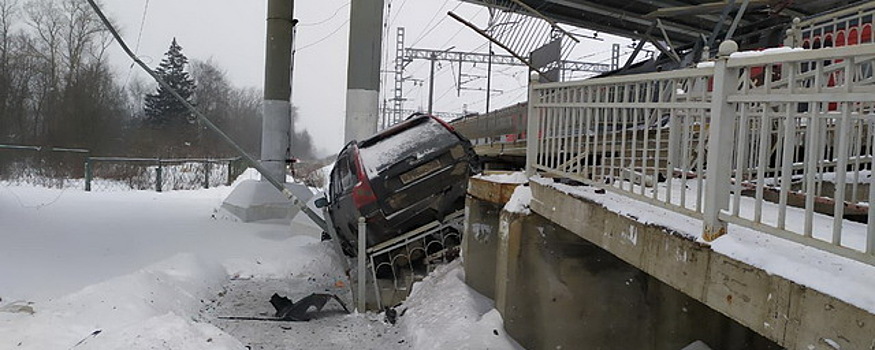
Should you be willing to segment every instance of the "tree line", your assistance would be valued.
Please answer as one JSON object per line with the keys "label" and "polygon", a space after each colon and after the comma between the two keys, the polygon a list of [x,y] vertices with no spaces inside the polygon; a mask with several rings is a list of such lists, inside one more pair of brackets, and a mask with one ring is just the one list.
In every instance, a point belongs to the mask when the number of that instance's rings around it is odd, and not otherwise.
{"label": "tree line", "polygon": [[[110,35],[84,0],[0,0],[0,144],[17,144],[74,147],[90,149],[93,155],[170,157],[222,157],[236,154],[187,112],[172,108],[162,110],[168,103],[155,82],[134,78],[132,72],[114,73],[106,51],[113,42]],[[262,92],[258,89],[234,87],[230,82],[224,70],[211,60],[188,60],[182,53],[182,47],[174,38],[162,63],[172,63],[163,70],[177,69],[191,81],[190,89],[183,92],[197,108],[253,155],[258,157],[260,148]],[[291,153],[302,158],[313,156],[309,135],[302,133],[295,136],[298,147]],[[184,61],[168,62],[183,57]]]}

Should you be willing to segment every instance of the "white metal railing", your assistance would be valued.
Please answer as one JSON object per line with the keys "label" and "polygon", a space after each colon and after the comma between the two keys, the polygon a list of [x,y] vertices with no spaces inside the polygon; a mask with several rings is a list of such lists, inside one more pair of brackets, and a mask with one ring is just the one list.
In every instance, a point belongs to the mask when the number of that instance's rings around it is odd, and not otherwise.
{"label": "white metal railing", "polygon": [[[870,186],[875,128],[875,77],[873,71],[875,44],[817,50],[734,54],[734,43],[726,43],[713,66],[699,64],[701,68],[558,83],[531,83],[528,118],[527,169],[582,181],[704,220],[703,237],[709,241],[725,233],[727,222],[763,231],[875,265],[875,215],[870,205],[875,197],[875,186]],[[869,215],[865,224],[843,219],[850,215],[861,221]]]}

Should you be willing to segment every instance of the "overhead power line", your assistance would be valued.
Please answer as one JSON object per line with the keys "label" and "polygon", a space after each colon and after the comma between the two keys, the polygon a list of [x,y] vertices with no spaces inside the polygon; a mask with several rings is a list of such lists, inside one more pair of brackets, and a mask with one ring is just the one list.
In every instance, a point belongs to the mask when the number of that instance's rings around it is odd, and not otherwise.
{"label": "overhead power line", "polygon": [[348,23],[349,23],[349,20],[346,20],[339,26],[327,35],[320,39],[312,43],[308,44],[296,49],[295,51],[300,51],[308,48],[318,44],[326,40],[332,36],[336,33]]}
{"label": "overhead power line", "polygon": [[329,21],[338,15],[340,11],[341,10],[346,7],[350,5],[350,2],[347,2],[336,9],[333,14],[329,17],[323,20],[317,22],[309,23],[301,23],[297,24],[297,26],[304,27],[321,25],[322,24]]}

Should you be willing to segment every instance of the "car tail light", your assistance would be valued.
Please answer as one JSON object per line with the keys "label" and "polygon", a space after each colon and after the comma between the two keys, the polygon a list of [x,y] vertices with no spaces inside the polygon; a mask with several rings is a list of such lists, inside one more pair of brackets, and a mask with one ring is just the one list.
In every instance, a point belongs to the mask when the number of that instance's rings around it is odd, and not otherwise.
{"label": "car tail light", "polygon": [[368,181],[366,180],[361,180],[353,187],[352,194],[352,198],[354,203],[357,208],[361,208],[376,201],[376,197]]}
{"label": "car tail light", "polygon": [[354,203],[357,208],[361,208],[369,204],[374,203],[377,199],[370,184],[368,177],[362,165],[358,150],[355,151],[355,159],[356,173],[358,180],[352,190],[352,198]]}

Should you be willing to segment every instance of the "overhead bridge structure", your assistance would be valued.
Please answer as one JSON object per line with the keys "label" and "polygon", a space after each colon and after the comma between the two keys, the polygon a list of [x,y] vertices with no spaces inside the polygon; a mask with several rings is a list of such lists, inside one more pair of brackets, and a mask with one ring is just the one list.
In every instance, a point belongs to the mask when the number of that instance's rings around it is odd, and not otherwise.
{"label": "overhead bridge structure", "polygon": [[[528,348],[570,348],[584,344],[606,348],[679,349],[699,339],[717,349],[870,349],[875,347],[875,216],[872,170],[875,157],[875,48],[871,32],[875,19],[875,1],[730,1],[715,3],[682,0],[626,1],[547,0],[524,3],[554,20],[622,35],[651,37],[682,58],[684,48],[715,46],[696,63],[640,74],[608,74],[587,80],[541,83],[533,74],[527,102],[483,115],[457,119],[451,123],[472,140],[481,155],[517,165],[529,175],[528,185],[508,184],[504,176],[478,178],[470,182],[464,242],[466,282],[494,300],[509,333]],[[772,35],[784,48],[739,52],[754,44],[753,37]],[[511,8],[522,1],[471,1],[485,5]]]}

